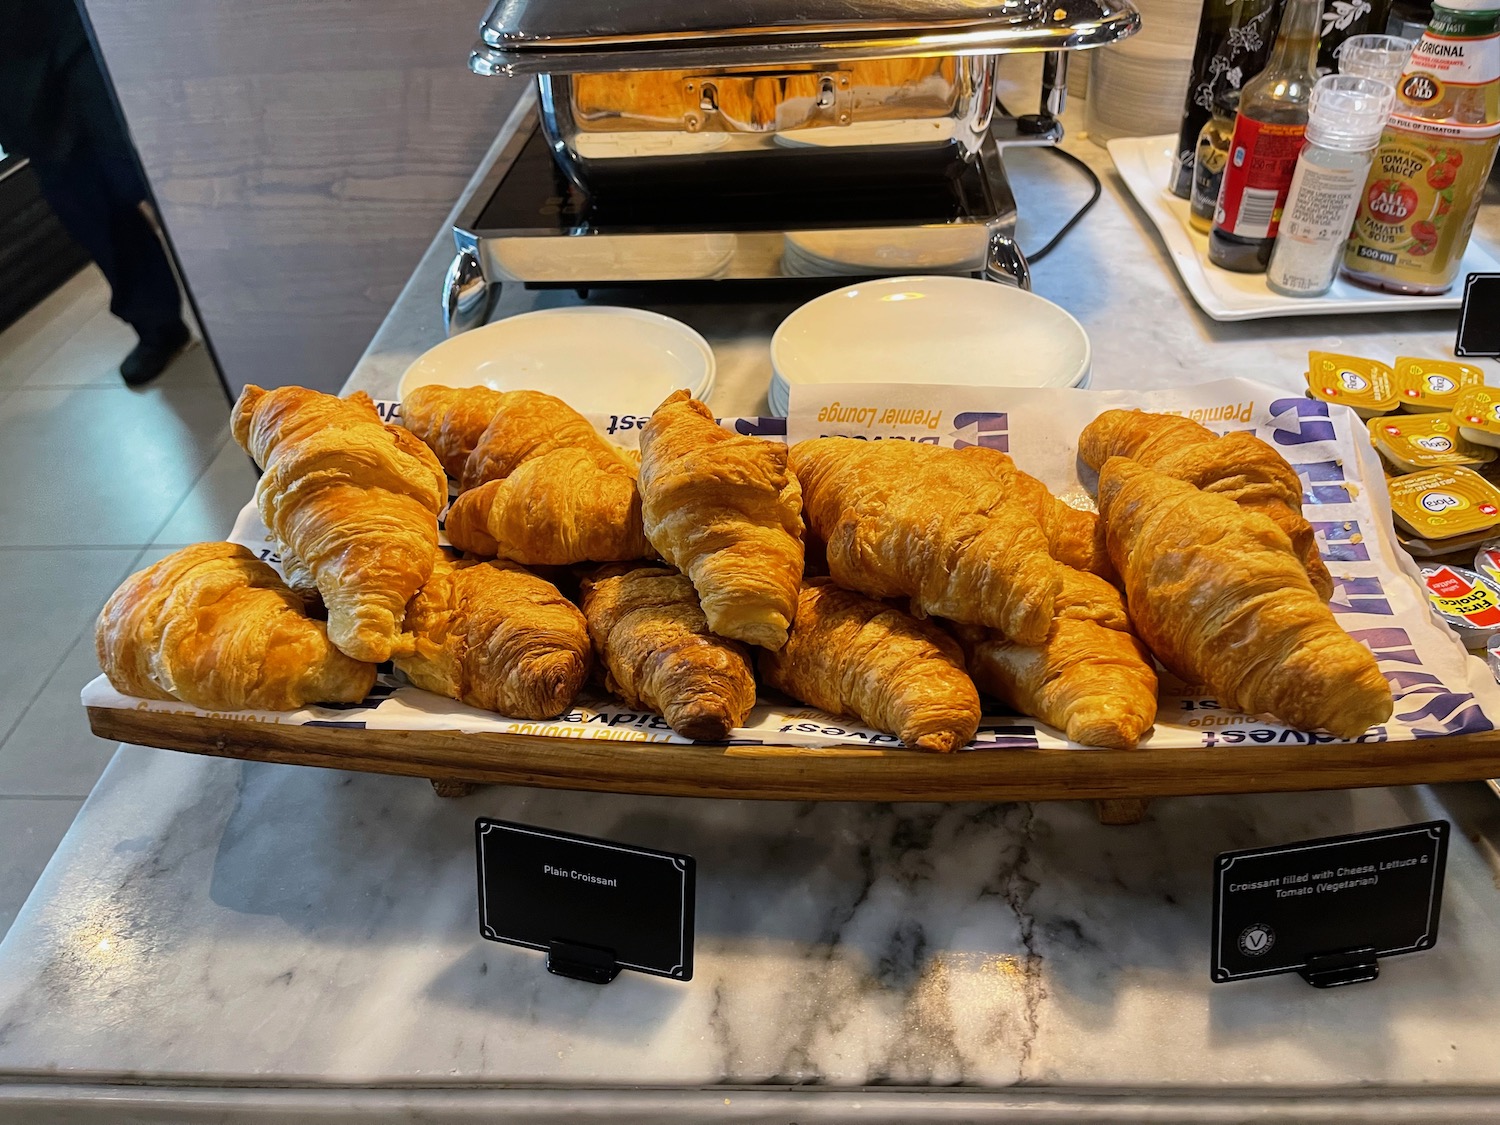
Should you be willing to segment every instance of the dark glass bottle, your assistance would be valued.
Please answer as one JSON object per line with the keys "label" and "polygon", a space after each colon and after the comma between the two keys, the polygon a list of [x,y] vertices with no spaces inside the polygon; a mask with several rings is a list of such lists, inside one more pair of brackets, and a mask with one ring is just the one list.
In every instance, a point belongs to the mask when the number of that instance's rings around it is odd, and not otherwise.
{"label": "dark glass bottle", "polygon": [[1239,272],[1263,272],[1268,264],[1280,217],[1305,137],[1311,91],[1316,82],[1321,0],[1289,0],[1267,68],[1243,87],[1209,243],[1209,259],[1214,265]]}
{"label": "dark glass bottle", "polygon": [[1330,0],[1322,15],[1318,68],[1321,74],[1339,71],[1337,56],[1338,47],[1347,39],[1356,35],[1385,33],[1392,6],[1392,0]]}
{"label": "dark glass bottle", "polygon": [[1180,197],[1190,199],[1196,146],[1201,129],[1210,119],[1216,98],[1225,90],[1235,90],[1262,69],[1269,54],[1284,0],[1206,0],[1198,30],[1190,81],[1184,107],[1169,190]]}
{"label": "dark glass bottle", "polygon": [[1206,234],[1211,230],[1223,175],[1228,159],[1240,91],[1226,89],[1216,98],[1213,115],[1200,134],[1196,154],[1190,210],[1190,223],[1194,229]]}

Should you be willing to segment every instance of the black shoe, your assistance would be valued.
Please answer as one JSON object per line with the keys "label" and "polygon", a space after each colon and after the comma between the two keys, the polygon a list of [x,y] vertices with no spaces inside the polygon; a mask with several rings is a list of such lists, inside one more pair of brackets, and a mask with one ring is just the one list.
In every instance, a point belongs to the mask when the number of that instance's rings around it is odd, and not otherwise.
{"label": "black shoe", "polygon": [[142,386],[157,378],[187,345],[191,338],[186,325],[179,322],[175,328],[162,335],[147,339],[143,338],[121,364],[120,373],[125,383],[130,386]]}

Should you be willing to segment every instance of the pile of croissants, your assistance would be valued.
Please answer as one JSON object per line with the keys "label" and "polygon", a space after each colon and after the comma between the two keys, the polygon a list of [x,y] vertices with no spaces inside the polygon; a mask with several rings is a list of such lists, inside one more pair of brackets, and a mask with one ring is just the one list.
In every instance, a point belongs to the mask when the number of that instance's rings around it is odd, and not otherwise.
{"label": "pile of croissants", "polygon": [[[722,429],[705,406],[681,390],[662,403],[642,430],[639,453],[614,446],[568,405],[542,392],[423,386],[403,401],[404,426],[384,423],[369,398],[247,386],[233,409],[232,434],[263,470],[256,501],[280,553],[285,579],[243,547],[218,542],[186,548],[126,580],[102,611],[95,634],[102,668],[120,692],[214,709],[283,709],[364,699],[386,660],[419,687],[518,719],[562,715],[593,672],[630,707],[654,710],[686,738],[721,741],[748,719],[760,683],[831,714],[849,715],[920,750],[956,751],[975,736],[983,692],[1089,746],[1134,748],[1156,720],[1157,663],[1231,707],[1350,738],[1389,718],[1393,697],[1369,650],[1345,634],[1325,604],[1333,586],[1301,509],[1301,481],[1274,449],[1246,432],[1221,437],[1183,417],[1110,409],[1083,430],[1079,456],[1098,473],[1098,515],[1066,505],[1000,451],[833,437],[787,445]],[[446,535],[461,559],[439,547],[439,517],[447,506]]]}

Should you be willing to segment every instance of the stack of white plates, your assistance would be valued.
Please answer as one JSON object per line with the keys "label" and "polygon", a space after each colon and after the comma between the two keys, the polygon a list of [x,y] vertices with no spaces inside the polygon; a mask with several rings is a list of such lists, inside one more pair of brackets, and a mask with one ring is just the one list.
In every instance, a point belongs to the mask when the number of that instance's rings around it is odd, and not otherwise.
{"label": "stack of white plates", "polygon": [[983,268],[988,239],[982,231],[970,224],[924,226],[905,230],[888,229],[877,231],[843,230],[788,232],[784,237],[782,271],[785,277],[857,276],[976,270]]}
{"label": "stack of white plates", "polygon": [[877,146],[886,148],[897,145],[943,144],[952,140],[956,132],[954,119],[946,118],[855,122],[844,126],[824,126],[776,133],[774,137],[775,144],[793,148],[839,148]]}
{"label": "stack of white plates", "polygon": [[1091,66],[1085,110],[1085,128],[1091,139],[1102,145],[1113,137],[1155,134],[1177,130],[1180,123],[1190,81],[1196,28],[1202,9],[1201,0],[1136,0],[1142,17],[1142,30],[1130,38],[1089,53]]}
{"label": "stack of white plates", "polygon": [[773,415],[787,415],[792,385],[840,383],[923,383],[1004,388],[1077,386],[1089,376],[1092,349],[1080,324],[1062,308],[1029,292],[988,281],[946,276],[911,276],[868,281],[820,296],[794,311],[778,328],[772,339],[773,376],[767,395]]}
{"label": "stack of white plates", "polygon": [[510,317],[452,337],[420,356],[402,376],[398,392],[403,398],[412,388],[434,384],[453,387],[484,386],[503,391],[529,389],[553,394],[584,414],[608,412],[648,414],[677,389],[688,389],[698,400],[706,400],[715,383],[715,359],[706,339],[685,324],[653,312],[621,307],[581,306],[537,311]]}

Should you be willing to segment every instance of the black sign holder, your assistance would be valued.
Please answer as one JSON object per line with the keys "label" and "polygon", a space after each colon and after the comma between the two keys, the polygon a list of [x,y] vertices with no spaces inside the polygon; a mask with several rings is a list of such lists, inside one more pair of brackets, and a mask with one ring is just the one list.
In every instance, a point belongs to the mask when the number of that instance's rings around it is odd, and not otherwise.
{"label": "black sign holder", "polygon": [[1216,984],[1295,971],[1309,986],[1324,989],[1377,980],[1381,958],[1433,948],[1437,938],[1449,830],[1447,821],[1432,821],[1399,827],[1219,854],[1214,862],[1213,933],[1210,976]]}
{"label": "black sign holder", "polygon": [[1464,289],[1455,345],[1455,355],[1461,358],[1480,357],[1500,357],[1500,285],[1500,273],[1469,273],[1464,279]]}
{"label": "black sign holder", "polygon": [[550,974],[598,985],[608,984],[627,969],[684,981],[691,979],[696,865],[690,856],[481,817],[475,821],[476,862],[480,933],[484,938],[544,952]]}
{"label": "black sign holder", "polygon": [[613,950],[581,943],[555,939],[549,944],[546,961],[546,968],[549,973],[571,979],[602,985],[612,982],[621,971]]}
{"label": "black sign holder", "polygon": [[1364,947],[1341,952],[1309,956],[1305,966],[1296,972],[1307,983],[1319,989],[1372,981],[1379,977],[1379,966],[1374,947]]}

